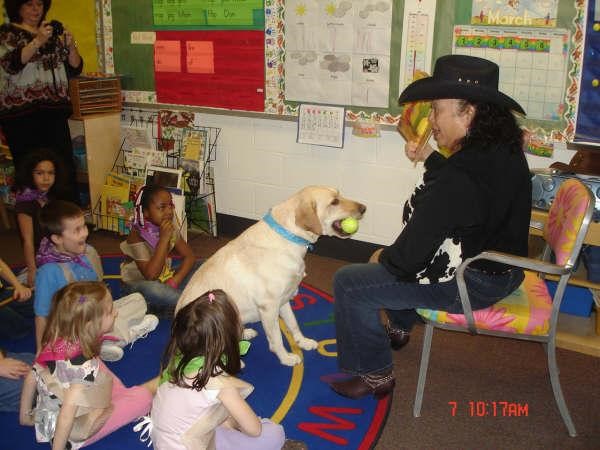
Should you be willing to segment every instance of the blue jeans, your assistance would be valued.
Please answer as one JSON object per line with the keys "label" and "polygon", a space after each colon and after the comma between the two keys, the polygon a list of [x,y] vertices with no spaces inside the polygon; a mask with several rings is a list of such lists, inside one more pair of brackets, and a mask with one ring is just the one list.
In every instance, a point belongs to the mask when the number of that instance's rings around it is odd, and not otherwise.
{"label": "blue jeans", "polygon": [[[19,411],[20,407],[20,400],[22,385],[23,385],[24,377],[16,379],[12,379],[3,377],[0,377],[0,412],[12,412]],[[14,353],[8,352],[6,355],[7,358],[17,359],[26,363],[31,366],[36,355],[29,353]]]}
{"label": "blue jeans", "polygon": [[189,281],[203,261],[197,261],[176,289],[162,282],[154,280],[143,280],[124,282],[122,288],[125,295],[137,292],[141,293],[145,299],[148,306],[148,311],[162,318],[170,319],[173,317],[174,309],[181,294]]}
{"label": "blue jeans", "polygon": [[[453,313],[463,313],[455,279],[447,282],[432,284],[419,284],[400,281],[380,264],[352,264],[337,271],[334,278],[334,304],[338,357],[338,364],[341,370],[355,375],[384,372],[392,367],[392,357],[388,337],[378,314],[381,309],[386,309],[393,325],[409,331],[417,319],[416,308],[443,310]],[[466,269],[465,276],[470,300],[474,310],[486,308],[507,296],[519,286],[523,278],[522,270],[515,269],[500,275],[491,275],[472,269]]]}

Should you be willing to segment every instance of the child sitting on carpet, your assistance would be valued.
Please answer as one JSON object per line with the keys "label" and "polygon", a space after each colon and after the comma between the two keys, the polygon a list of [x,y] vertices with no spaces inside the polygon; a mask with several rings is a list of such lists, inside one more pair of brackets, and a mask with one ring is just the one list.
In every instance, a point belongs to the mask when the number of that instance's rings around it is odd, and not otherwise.
{"label": "child sitting on carpet", "polygon": [[61,162],[53,152],[48,149],[38,149],[28,154],[24,163],[16,173],[14,190],[16,198],[15,209],[19,231],[23,247],[24,260],[26,265],[26,279],[29,286],[33,287],[37,267],[35,261],[35,255],[39,246],[42,236],[39,220],[39,215],[42,208],[48,201],[60,197],[64,192],[63,171]]}
{"label": "child sitting on carpet", "polygon": [[[40,220],[46,235],[42,240],[36,258],[38,268],[36,278],[36,291],[34,305],[37,350],[41,349],[41,341],[54,294],[62,287],[73,281],[100,281],[103,277],[103,271],[99,257],[94,248],[86,243],[88,228],[84,221],[83,211],[74,203],[58,200],[47,204],[41,211]],[[155,329],[158,324],[158,317],[146,314],[146,302],[137,294],[115,301],[115,307],[121,312],[117,320],[114,336],[104,342],[101,357],[106,360],[112,361],[120,359],[123,355],[122,346]]]}
{"label": "child sitting on carpet", "polygon": [[[79,448],[95,442],[149,411],[157,385],[158,377],[139,386],[128,388],[109,370],[99,358],[102,336],[112,330],[117,314],[110,292],[104,283],[85,281],[71,283],[58,291],[55,296],[42,341],[42,350],[37,357],[32,371],[28,375],[24,383],[20,411],[20,424],[25,425],[35,425],[37,442],[52,442],[52,449]],[[38,394],[35,408],[32,410],[36,387]]]}
{"label": "child sitting on carpet", "polygon": [[222,290],[214,290],[204,294],[178,311],[173,321],[170,340],[163,359],[163,370],[152,407],[150,433],[155,450],[199,450],[207,448],[257,450],[280,450],[284,444],[284,431],[282,426],[258,417],[244,399],[253,391],[253,386],[234,376],[241,370],[240,353],[244,353],[250,343],[241,341],[242,327],[237,309]]}
{"label": "child sitting on carpet", "polygon": [[[175,306],[182,291],[201,263],[197,262],[192,249],[180,235],[178,228],[173,224],[176,219],[171,193],[163,187],[155,185],[141,187],[137,195],[134,221],[132,229],[126,241],[121,243],[121,250],[130,259],[121,265],[121,276],[124,284],[123,288],[125,292],[140,292],[146,300],[152,312],[162,317],[172,317]],[[169,254],[173,248],[183,258],[177,270],[173,270]]]}

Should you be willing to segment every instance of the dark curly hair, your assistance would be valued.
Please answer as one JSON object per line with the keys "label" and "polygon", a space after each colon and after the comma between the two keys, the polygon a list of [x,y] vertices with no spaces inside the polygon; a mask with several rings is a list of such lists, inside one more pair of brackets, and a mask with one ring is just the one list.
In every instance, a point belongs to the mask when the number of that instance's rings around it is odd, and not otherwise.
{"label": "dark curly hair", "polygon": [[141,193],[140,203],[144,211],[148,210],[150,206],[151,202],[157,193],[162,192],[171,192],[163,186],[151,184],[153,185],[145,185]]}
{"label": "dark curly hair", "polygon": [[[5,4],[6,12],[11,22],[14,23],[20,24],[23,20],[20,14],[20,10],[23,5],[30,0],[5,0]],[[50,8],[51,4],[51,0],[42,0],[43,6],[43,13],[40,22],[44,21],[47,13]]]}
{"label": "dark curly hair", "polygon": [[15,182],[13,188],[15,192],[23,191],[26,188],[36,189],[33,179],[33,171],[38,164],[43,161],[50,161],[54,165],[55,175],[55,181],[49,192],[50,197],[55,198],[65,198],[66,193],[65,180],[65,170],[61,159],[51,150],[47,148],[39,148],[29,153],[25,158],[22,164],[17,168],[15,176]]}
{"label": "dark curly hair", "polygon": [[511,152],[522,151],[523,141],[523,131],[520,127],[514,114],[508,109],[494,103],[463,100],[459,100],[458,111],[462,113],[468,105],[473,105],[475,109],[475,113],[469,128],[468,133],[462,141],[461,146],[472,144],[478,145],[483,148],[491,148],[500,142],[509,148]]}
{"label": "dark curly hair", "polygon": [[[162,370],[167,369],[170,382],[181,387],[188,388],[199,391],[204,388],[210,378],[224,372],[230,375],[236,375],[241,369],[239,342],[242,336],[242,326],[237,308],[222,290],[217,289],[205,293],[178,311],[173,320],[170,340],[163,357],[163,363]],[[197,374],[188,377],[185,373],[185,367],[194,357],[204,357],[204,364]],[[180,357],[178,363],[174,364],[176,356]]]}

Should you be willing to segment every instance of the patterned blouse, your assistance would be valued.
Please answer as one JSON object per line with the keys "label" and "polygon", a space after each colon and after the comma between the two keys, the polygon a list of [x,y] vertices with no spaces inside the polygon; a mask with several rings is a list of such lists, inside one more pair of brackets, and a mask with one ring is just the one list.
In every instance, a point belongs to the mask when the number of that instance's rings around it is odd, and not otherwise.
{"label": "patterned blouse", "polygon": [[21,62],[21,52],[24,47],[35,38],[35,34],[12,24],[2,24],[0,28],[0,118],[16,117],[43,109],[54,109],[70,114],[71,106],[68,91],[68,78],[80,75],[83,65],[83,60],[75,69],[67,62],[69,51],[61,40],[49,42],[38,50],[26,65]]}

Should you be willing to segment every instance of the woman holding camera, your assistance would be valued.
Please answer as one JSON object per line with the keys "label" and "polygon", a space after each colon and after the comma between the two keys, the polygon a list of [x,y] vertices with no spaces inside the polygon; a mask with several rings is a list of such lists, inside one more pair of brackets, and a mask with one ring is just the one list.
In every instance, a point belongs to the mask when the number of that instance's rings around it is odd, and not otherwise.
{"label": "woman holding camera", "polygon": [[5,0],[5,8],[11,23],[0,25],[0,123],[12,155],[15,168],[19,168],[28,152],[40,147],[50,147],[64,162],[68,179],[72,184],[67,191],[75,195],[75,169],[70,134],[67,120],[72,111],[68,91],[68,79],[81,73],[83,63],[72,34],[57,21],[46,22],[45,19],[51,4],[51,0]]}

